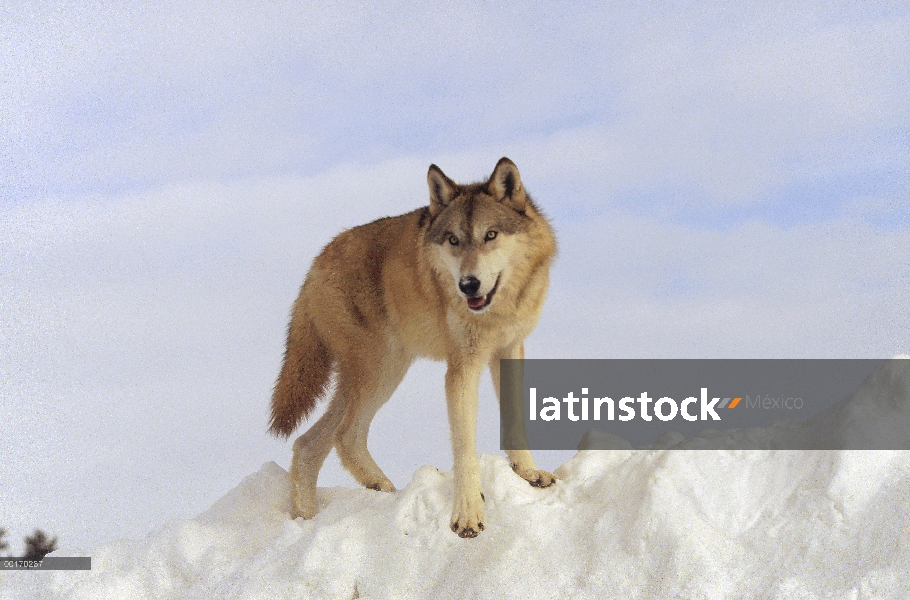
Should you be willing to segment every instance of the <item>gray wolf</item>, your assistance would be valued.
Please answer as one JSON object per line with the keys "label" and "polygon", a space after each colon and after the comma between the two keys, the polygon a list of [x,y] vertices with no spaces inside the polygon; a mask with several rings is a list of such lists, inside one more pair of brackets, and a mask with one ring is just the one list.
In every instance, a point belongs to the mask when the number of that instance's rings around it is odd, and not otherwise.
{"label": "gray wolf", "polygon": [[[475,441],[479,378],[488,366],[499,398],[499,359],[524,357],[524,341],[539,319],[548,285],[549,268],[557,250],[551,225],[524,190],[517,167],[507,158],[500,159],[487,182],[457,185],[434,164],[428,170],[430,205],[397,217],[388,217],[345,231],[334,238],[314,261],[293,307],[284,359],[271,402],[270,432],[287,438],[312,411],[335,372],[335,391],[325,414],[294,443],[290,473],[293,501],[292,517],[312,518],[317,512],[316,489],[318,473],[334,445],[343,465],[362,485],[379,491],[394,492],[393,484],[374,461],[367,448],[367,434],[375,413],[390,397],[417,357],[447,361],[445,387],[454,463],[455,496],[450,528],[461,537],[474,537],[484,529],[485,513]],[[512,469],[533,486],[546,487],[554,483],[555,475],[537,469],[529,450],[507,451]]]}

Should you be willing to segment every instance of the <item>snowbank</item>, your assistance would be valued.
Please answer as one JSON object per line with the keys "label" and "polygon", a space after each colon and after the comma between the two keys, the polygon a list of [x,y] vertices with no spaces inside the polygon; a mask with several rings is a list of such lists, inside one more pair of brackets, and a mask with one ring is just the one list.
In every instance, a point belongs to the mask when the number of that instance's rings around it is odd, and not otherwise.
{"label": "snowbank", "polygon": [[[551,489],[534,489],[513,474],[503,456],[481,457],[488,528],[476,539],[460,539],[448,529],[453,489],[451,474],[422,466],[406,488],[394,494],[347,488],[319,489],[321,512],[312,521],[291,521],[287,473],[269,462],[196,519],[169,524],[140,541],[116,542],[94,551],[92,572],[0,572],[0,597],[9,598],[316,598],[730,598],[907,598],[910,594],[910,453],[889,451],[582,451],[556,472],[562,479]],[[837,415],[851,414],[851,403],[892,419],[910,399],[910,363],[874,375],[848,401],[833,408],[834,416],[815,425],[821,427],[841,426],[846,439],[867,425]]]}

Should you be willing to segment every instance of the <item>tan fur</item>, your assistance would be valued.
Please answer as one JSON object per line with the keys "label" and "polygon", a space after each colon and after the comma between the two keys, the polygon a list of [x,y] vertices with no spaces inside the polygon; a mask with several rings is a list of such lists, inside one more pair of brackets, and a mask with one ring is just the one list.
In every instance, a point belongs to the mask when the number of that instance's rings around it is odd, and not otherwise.
{"label": "tan fur", "polygon": [[[503,157],[487,182],[462,186],[453,183],[434,164],[428,172],[431,206],[396,217],[384,218],[339,234],[316,258],[294,305],[284,363],[272,397],[270,431],[287,437],[311,411],[326,388],[331,372],[336,373],[336,389],[326,413],[295,444],[290,474],[293,485],[293,517],[311,518],[317,513],[316,486],[319,469],[334,446],[345,468],[365,487],[394,492],[394,486],[372,459],[366,444],[371,420],[397,387],[412,362],[419,357],[447,361],[446,394],[454,458],[455,499],[451,523],[454,531],[463,537],[473,537],[484,528],[484,512],[476,447],[477,395],[480,375],[489,366],[499,396],[499,359],[523,357],[523,341],[538,322],[548,284],[548,271],[556,250],[552,228],[524,191],[516,166]],[[533,485],[547,487],[556,479],[552,474],[537,470],[529,451],[508,451],[513,470]],[[474,277],[477,292],[463,292],[459,285],[469,284]],[[475,311],[468,306],[469,294],[475,303],[489,302]]]}

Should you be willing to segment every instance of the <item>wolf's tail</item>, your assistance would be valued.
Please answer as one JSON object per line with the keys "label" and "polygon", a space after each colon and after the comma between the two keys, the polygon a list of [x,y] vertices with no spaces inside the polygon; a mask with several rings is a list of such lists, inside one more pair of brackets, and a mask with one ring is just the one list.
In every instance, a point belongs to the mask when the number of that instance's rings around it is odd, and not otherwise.
{"label": "wolf's tail", "polygon": [[332,358],[328,348],[319,338],[310,317],[303,312],[296,309],[289,326],[286,350],[282,367],[275,386],[271,402],[271,414],[269,431],[276,436],[288,437],[316,406],[317,401],[326,391],[332,369]]}

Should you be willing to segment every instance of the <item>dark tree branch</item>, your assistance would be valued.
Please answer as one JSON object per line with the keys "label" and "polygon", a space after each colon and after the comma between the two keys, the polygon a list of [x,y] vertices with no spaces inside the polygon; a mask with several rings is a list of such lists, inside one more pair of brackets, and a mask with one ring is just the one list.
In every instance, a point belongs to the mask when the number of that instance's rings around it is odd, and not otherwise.
{"label": "dark tree branch", "polygon": [[44,556],[56,550],[57,546],[57,538],[50,539],[43,531],[36,529],[32,536],[27,536],[25,539],[26,550],[23,558],[26,560],[42,560]]}

